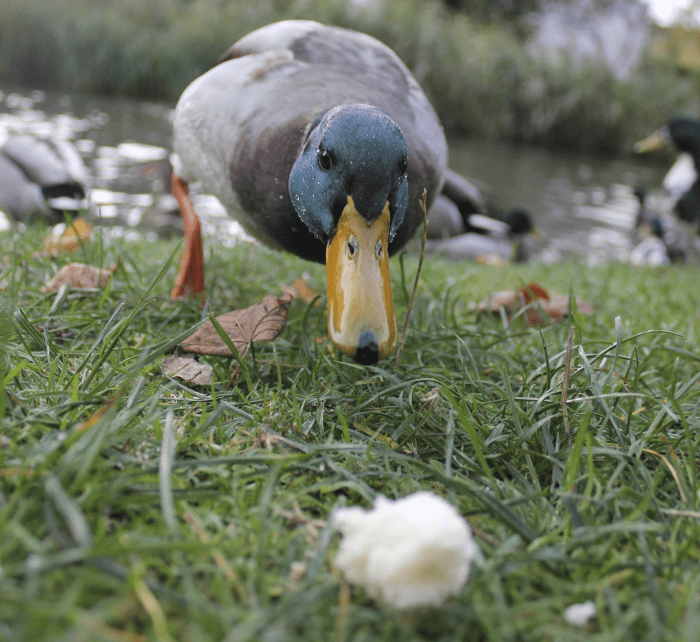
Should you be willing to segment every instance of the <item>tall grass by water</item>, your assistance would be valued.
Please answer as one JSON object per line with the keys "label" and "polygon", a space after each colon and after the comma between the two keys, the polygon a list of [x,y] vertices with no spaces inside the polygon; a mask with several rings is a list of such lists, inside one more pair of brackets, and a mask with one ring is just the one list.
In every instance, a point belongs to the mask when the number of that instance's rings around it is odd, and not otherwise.
{"label": "tall grass by water", "polygon": [[[393,358],[366,368],[338,356],[326,340],[326,310],[294,300],[285,332],[275,343],[258,345],[232,381],[233,359],[203,358],[214,366],[215,384],[197,388],[161,374],[160,362],[200,320],[196,305],[169,300],[177,244],[96,240],[71,258],[94,265],[120,265],[106,291],[41,294],[39,288],[66,260],[36,256],[43,230],[0,234],[0,636],[4,640],[256,640],[691,640],[700,628],[698,436],[700,432],[700,301],[696,271],[687,267],[639,268],[616,264],[591,268],[578,264],[489,267],[431,259],[424,265],[400,367]],[[343,505],[369,506],[378,494],[396,498],[427,489],[448,499],[471,524],[480,550],[466,587],[443,608],[397,614],[354,588],[348,608],[331,562],[338,542],[327,521],[334,508]],[[324,291],[324,268],[245,243],[232,251],[210,244],[206,254],[213,312],[250,305],[305,272],[311,285]],[[478,315],[470,305],[489,293],[533,281],[596,303],[594,316],[573,315],[563,324],[528,329],[518,318]],[[411,255],[391,260],[398,317],[405,311],[418,260]],[[591,600],[596,615],[581,628],[565,620],[566,607]]]}
{"label": "tall grass by water", "polygon": [[362,10],[359,5],[315,0],[294,3],[203,0],[104,0],[96,3],[91,0],[4,0],[0,22],[0,82],[32,87],[139,97],[175,101],[186,85],[212,65],[219,55],[241,36],[267,23],[286,18],[309,18],[365,31],[385,42],[407,63],[435,105],[446,128],[451,132],[542,144],[562,149],[590,151],[609,154],[629,153],[632,143],[677,112],[698,113],[699,78],[647,60],[630,80],[620,81],[600,65],[580,68],[531,58],[524,43],[528,28],[526,20],[486,24],[459,12],[452,12],[437,0],[395,0]]}

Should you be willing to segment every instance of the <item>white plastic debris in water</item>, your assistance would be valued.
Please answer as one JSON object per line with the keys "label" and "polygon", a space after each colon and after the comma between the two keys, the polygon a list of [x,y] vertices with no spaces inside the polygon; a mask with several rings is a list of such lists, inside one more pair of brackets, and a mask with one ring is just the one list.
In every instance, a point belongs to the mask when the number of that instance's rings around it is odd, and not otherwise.
{"label": "white plastic debris in water", "polygon": [[564,612],[564,618],[571,624],[578,626],[584,626],[589,620],[595,616],[596,608],[593,601],[590,600],[583,603],[571,605]]}
{"label": "white plastic debris in water", "polygon": [[370,595],[397,609],[403,609],[420,606],[440,606],[449,595],[459,591],[466,581],[471,563],[478,551],[467,523],[447,501],[428,492],[418,492],[408,497],[394,501],[381,496],[376,499],[373,509],[368,511],[358,507],[336,509],[332,515],[332,524],[344,535],[334,562],[348,581],[364,587]]}

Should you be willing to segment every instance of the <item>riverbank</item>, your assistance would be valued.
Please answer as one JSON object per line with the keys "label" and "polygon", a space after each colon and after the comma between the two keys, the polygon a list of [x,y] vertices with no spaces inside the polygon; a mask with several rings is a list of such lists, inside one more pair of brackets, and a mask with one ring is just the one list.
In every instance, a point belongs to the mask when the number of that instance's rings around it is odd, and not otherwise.
{"label": "riverbank", "polygon": [[[327,342],[325,310],[293,300],[283,336],[250,352],[233,378],[237,360],[202,356],[213,368],[213,384],[197,386],[163,374],[160,362],[200,320],[197,306],[169,300],[177,242],[89,242],[70,259],[94,265],[119,265],[107,290],[39,293],[44,281],[69,259],[36,256],[45,231],[35,227],[21,234],[3,233],[0,275],[0,638],[11,640],[282,640],[435,640],[652,639],[662,641],[692,638],[697,626],[698,492],[700,305],[695,268],[637,268],[617,264],[588,268],[578,264],[511,266],[503,269],[428,260],[421,277],[400,367],[394,357],[366,369],[336,355]],[[332,510],[342,505],[369,507],[376,495],[398,498],[426,489],[446,498],[471,524],[479,550],[467,583],[443,608],[399,613],[342,583],[332,564],[339,540],[328,523]],[[207,255],[214,313],[253,303],[305,272],[311,286],[324,291],[323,267],[248,244],[230,250],[209,243]],[[477,315],[471,305],[493,291],[531,281],[595,303],[594,315],[575,314],[563,323],[531,329],[500,315]],[[415,257],[392,261],[397,314],[403,318],[416,267]],[[590,621],[574,625],[564,614],[569,606],[589,602],[593,605]]]}
{"label": "riverbank", "polygon": [[376,5],[381,8],[360,10],[358,4],[314,0],[303,3],[216,3],[209,0],[154,0],[147,2],[72,0],[5,0],[0,27],[0,82],[41,88],[175,101],[188,82],[210,67],[220,53],[242,35],[266,23],[285,18],[311,18],[368,32],[395,49],[423,85],[449,132],[607,155],[627,155],[633,142],[655,128],[670,115],[681,112],[697,113],[700,83],[694,74],[681,74],[668,65],[648,60],[626,81],[599,67],[577,67],[533,59],[524,47],[523,23],[486,24],[449,10],[440,1],[402,0]]}

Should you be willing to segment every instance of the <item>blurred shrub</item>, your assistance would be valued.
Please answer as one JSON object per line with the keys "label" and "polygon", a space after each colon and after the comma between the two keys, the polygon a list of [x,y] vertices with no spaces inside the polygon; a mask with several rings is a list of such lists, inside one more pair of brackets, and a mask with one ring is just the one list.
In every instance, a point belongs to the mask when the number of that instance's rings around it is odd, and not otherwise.
{"label": "blurred shrub", "polygon": [[[267,23],[285,18],[310,18],[364,31],[387,43],[406,62],[431,99],[448,131],[613,154],[629,148],[632,142],[676,112],[699,113],[700,84],[695,76],[681,76],[674,70],[648,61],[630,81],[619,81],[603,67],[579,68],[532,59],[523,44],[524,26],[506,10],[516,5],[504,0],[499,21],[478,20],[437,0],[370,0],[340,3],[328,0],[118,0],[4,0],[0,28],[0,82],[31,87],[120,95],[173,101],[191,80],[208,69],[219,54],[244,34]],[[489,2],[463,3],[468,10],[472,3],[479,19]],[[536,6],[535,0],[522,6]]]}
{"label": "blurred shrub", "polygon": [[541,4],[540,0],[443,0],[446,5],[452,8],[463,12],[473,17],[490,22],[516,19],[538,10]]}

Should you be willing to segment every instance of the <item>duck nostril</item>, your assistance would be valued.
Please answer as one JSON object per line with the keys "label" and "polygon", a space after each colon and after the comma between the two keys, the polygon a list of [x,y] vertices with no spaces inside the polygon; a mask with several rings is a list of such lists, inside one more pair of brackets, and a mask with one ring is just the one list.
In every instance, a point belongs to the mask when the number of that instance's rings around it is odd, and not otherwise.
{"label": "duck nostril", "polygon": [[378,342],[373,332],[366,330],[361,335],[358,344],[357,351],[354,358],[356,362],[365,365],[371,365],[377,363],[379,358],[378,346]]}

